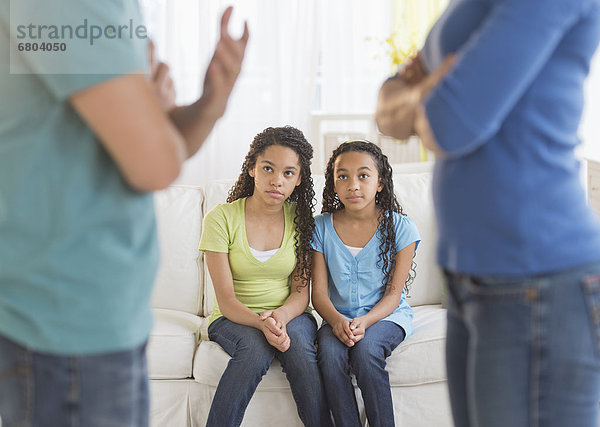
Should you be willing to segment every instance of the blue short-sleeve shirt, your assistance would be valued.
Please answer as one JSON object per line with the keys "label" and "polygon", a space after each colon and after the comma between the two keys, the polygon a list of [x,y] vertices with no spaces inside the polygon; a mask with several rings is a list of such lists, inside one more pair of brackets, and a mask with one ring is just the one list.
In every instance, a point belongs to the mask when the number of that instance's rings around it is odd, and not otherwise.
{"label": "blue short-sleeve shirt", "polygon": [[[313,250],[323,253],[328,269],[328,279],[329,297],[338,312],[350,319],[367,314],[382,298],[385,290],[382,282],[384,275],[382,270],[377,264],[379,257],[380,231],[375,234],[356,257],[351,254],[335,231],[331,214],[322,214],[315,217],[315,231],[312,244]],[[395,212],[394,217],[394,223],[396,235],[396,252],[415,242],[415,251],[420,241],[420,235],[413,221],[407,217]],[[383,319],[397,324],[403,328],[407,337],[411,335],[413,329],[412,324],[413,312],[406,300],[406,295],[403,289],[400,303],[393,313]]]}

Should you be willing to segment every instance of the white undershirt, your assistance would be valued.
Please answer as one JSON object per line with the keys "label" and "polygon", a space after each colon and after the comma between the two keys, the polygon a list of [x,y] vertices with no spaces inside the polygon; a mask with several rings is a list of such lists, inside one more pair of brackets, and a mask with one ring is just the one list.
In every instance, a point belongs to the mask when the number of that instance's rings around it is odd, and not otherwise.
{"label": "white undershirt", "polygon": [[344,245],[350,252],[353,256],[354,257],[355,257],[360,253],[363,248],[361,247],[354,247],[346,245]]}
{"label": "white undershirt", "polygon": [[278,248],[271,250],[263,251],[257,250],[251,247],[249,247],[252,254],[257,260],[264,263],[265,262],[271,258],[279,249],[280,248]]}

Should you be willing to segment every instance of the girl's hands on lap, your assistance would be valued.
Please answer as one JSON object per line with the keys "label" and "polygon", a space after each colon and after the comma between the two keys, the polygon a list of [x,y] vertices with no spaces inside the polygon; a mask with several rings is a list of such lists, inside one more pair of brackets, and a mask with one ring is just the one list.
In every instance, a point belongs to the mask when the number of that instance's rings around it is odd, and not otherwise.
{"label": "girl's hands on lap", "polygon": [[350,327],[350,321],[341,315],[333,324],[331,324],[334,335],[343,343],[348,347],[352,347],[358,341],[352,331]]}
{"label": "girl's hands on lap", "polygon": [[287,316],[282,309],[277,309],[273,310],[268,310],[260,314],[260,320],[266,320],[267,318],[271,318],[275,320],[275,322],[280,328],[285,326],[289,320]]}
{"label": "girl's hands on lap", "polygon": [[272,317],[267,317],[263,319],[261,315],[262,324],[261,325],[261,330],[266,338],[268,343],[279,351],[284,352],[288,350],[290,346],[290,339],[288,335],[286,330],[285,325],[278,325],[277,321]]}
{"label": "girl's hands on lap", "polygon": [[355,317],[350,324],[350,329],[354,336],[354,341],[355,343],[359,341],[364,338],[366,330],[370,325],[367,322],[363,317]]}
{"label": "girl's hands on lap", "polygon": [[286,325],[297,316],[304,312],[308,303],[308,291],[306,288],[303,293],[293,292],[283,305],[273,310],[266,310],[260,314],[259,319],[264,326],[262,329],[269,343],[280,351],[285,352],[290,346],[290,339],[287,333]]}

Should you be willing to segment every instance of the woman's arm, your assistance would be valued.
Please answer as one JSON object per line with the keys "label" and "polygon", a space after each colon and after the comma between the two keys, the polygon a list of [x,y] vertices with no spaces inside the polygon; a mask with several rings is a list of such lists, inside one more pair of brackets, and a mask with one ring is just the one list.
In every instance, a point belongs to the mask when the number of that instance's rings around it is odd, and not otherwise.
{"label": "woman's arm", "polygon": [[313,306],[321,316],[332,328],[334,333],[338,339],[349,347],[353,346],[355,342],[354,335],[350,329],[350,322],[347,318],[337,311],[329,297],[328,288],[328,277],[326,261],[322,253],[313,250],[312,261],[312,298]]}
{"label": "woman's arm", "polygon": [[233,279],[227,253],[205,251],[205,257],[207,265],[212,281],[220,311],[225,317],[233,322],[244,325],[253,327],[262,331],[269,343],[280,351],[285,351],[289,346],[289,338],[283,329],[278,327],[272,318],[261,320],[261,318],[242,303],[236,298],[233,285]]}
{"label": "woman's arm", "polygon": [[427,74],[423,66],[419,55],[417,55],[398,73],[384,82],[379,92],[377,108],[375,118],[380,131],[385,134],[393,136],[399,139],[405,139],[414,134],[413,126],[415,109],[417,104],[421,98],[418,88],[418,84],[424,80]]}
{"label": "woman's arm", "polygon": [[395,76],[385,81],[380,90],[375,118],[380,131],[385,134],[400,139],[405,139],[417,132],[415,125],[416,116],[424,98],[439,82],[452,66],[455,57],[451,56],[433,73],[428,75],[422,63],[421,56],[417,55],[404,69]]}
{"label": "woman's arm", "polygon": [[391,314],[398,306],[400,302],[404,286],[410,270],[415,249],[415,243],[413,242],[398,252],[395,257],[395,269],[390,283],[386,288],[384,295],[378,303],[366,314],[352,320],[350,327],[356,337],[362,339],[367,328],[375,323]]}
{"label": "woman's arm", "polygon": [[[554,73],[564,73],[581,76],[587,69],[586,58],[582,56],[570,61],[564,60],[567,56],[575,55],[574,51],[557,53],[563,43],[575,35],[578,24],[584,22],[591,9],[598,6],[594,0],[547,0],[540,8],[540,3],[533,1],[508,0],[495,3],[465,43],[457,47],[458,60],[448,75],[427,97],[424,102],[428,123],[439,146],[447,156],[455,158],[467,155],[488,142],[498,131],[514,108],[541,75],[545,73],[546,80]],[[569,87],[575,80],[563,80],[553,79],[554,83],[563,82]],[[545,95],[550,101],[553,88],[548,87]]]}

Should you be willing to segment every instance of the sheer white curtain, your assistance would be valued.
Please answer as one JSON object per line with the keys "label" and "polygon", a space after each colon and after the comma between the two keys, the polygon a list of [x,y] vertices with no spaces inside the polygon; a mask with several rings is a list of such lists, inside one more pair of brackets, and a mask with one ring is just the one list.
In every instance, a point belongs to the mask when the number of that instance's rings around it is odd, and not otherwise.
{"label": "sheer white curtain", "polygon": [[[200,94],[205,70],[217,39],[220,14],[230,3],[235,7],[230,28],[234,34],[240,35],[243,21],[248,20],[251,34],[242,73],[230,100],[228,109],[199,153],[187,162],[178,182],[188,184],[203,184],[210,180],[236,177],[248,147],[255,134],[268,126],[292,125],[301,129],[309,139],[312,134],[309,119],[312,110],[334,113],[368,113],[374,111],[378,89],[381,83],[391,72],[391,61],[384,42],[398,25],[404,29],[413,19],[402,15],[408,5],[397,0],[322,0],[139,0],[145,14],[150,34],[156,41],[159,57],[170,64],[180,103],[193,102]],[[583,155],[600,159],[600,127],[595,119],[600,113],[600,54],[597,54],[586,89],[586,108],[580,132],[584,142]],[[445,0],[428,0],[438,6]]]}
{"label": "sheer white curtain", "polygon": [[391,35],[393,22],[393,8],[391,0],[379,0],[368,2],[361,0],[327,0],[319,3],[322,54],[320,68],[320,110],[335,113],[351,113],[374,112],[376,104],[377,94],[382,81],[391,74],[391,60],[385,53],[385,40]]}
{"label": "sheer white curtain", "polygon": [[191,102],[200,95],[204,73],[218,37],[220,15],[227,6],[234,5],[234,12],[230,26],[231,32],[238,37],[241,33],[243,20],[248,20],[250,37],[242,72],[229,102],[225,116],[220,120],[202,149],[191,159],[187,161],[178,182],[186,184],[203,184],[210,180],[237,177],[249,145],[255,135],[268,126],[293,125],[304,131],[308,126],[309,112],[314,101],[314,86],[318,57],[318,26],[315,0],[241,0],[237,1],[157,0],[141,0],[150,34],[156,41],[159,57],[170,65],[175,80],[179,103]]}

